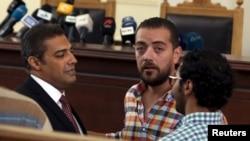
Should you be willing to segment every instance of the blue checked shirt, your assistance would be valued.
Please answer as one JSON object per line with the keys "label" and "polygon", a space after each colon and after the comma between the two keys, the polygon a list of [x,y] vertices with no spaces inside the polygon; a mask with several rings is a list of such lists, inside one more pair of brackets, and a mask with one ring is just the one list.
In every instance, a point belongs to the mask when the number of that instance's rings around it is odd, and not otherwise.
{"label": "blue checked shirt", "polygon": [[198,113],[194,113],[186,115],[181,121],[178,125],[177,129],[172,133],[158,140],[161,141],[207,141],[208,135],[208,125],[223,125],[227,124],[227,122],[224,115],[220,112],[196,112]]}

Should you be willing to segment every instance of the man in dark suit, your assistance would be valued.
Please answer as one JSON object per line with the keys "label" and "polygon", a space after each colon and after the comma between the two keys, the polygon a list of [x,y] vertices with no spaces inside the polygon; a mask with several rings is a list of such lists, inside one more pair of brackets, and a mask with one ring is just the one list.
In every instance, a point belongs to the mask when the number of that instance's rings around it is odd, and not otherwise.
{"label": "man in dark suit", "polygon": [[83,134],[88,134],[83,124],[80,120],[75,111],[70,107],[69,111],[72,111],[74,117],[69,118],[67,117],[68,113],[63,112],[64,104],[60,101],[61,97],[65,97],[65,89],[71,85],[76,81],[75,68],[75,64],[77,63],[77,59],[75,57],[72,52],[72,47],[60,26],[56,24],[38,24],[30,29],[25,35],[21,42],[21,53],[25,66],[30,74],[26,81],[23,84],[16,88],[16,91],[29,97],[33,99],[40,105],[47,115],[52,125],[53,130],[58,131],[78,133]]}

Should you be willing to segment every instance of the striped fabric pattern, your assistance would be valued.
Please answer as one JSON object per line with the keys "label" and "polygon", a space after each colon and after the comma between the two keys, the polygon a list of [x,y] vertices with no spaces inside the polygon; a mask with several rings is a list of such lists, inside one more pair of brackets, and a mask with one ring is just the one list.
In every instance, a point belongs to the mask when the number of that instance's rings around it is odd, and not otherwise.
{"label": "striped fabric pattern", "polygon": [[12,125],[17,126],[27,127],[39,129],[44,130],[52,131],[52,128],[48,119],[45,113],[40,106],[31,99],[8,89],[0,87],[0,124]]}

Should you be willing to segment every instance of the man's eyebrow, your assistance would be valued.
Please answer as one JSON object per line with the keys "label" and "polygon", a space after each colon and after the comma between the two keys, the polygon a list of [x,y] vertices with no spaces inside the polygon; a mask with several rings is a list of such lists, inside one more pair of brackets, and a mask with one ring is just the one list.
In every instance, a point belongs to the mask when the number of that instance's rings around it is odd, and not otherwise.
{"label": "man's eyebrow", "polygon": [[66,49],[62,49],[55,51],[54,54],[61,53],[62,52],[66,52],[68,50]]}
{"label": "man's eyebrow", "polygon": [[143,41],[138,41],[134,44],[136,45],[137,44],[141,44],[145,45],[147,44]]}
{"label": "man's eyebrow", "polygon": [[[165,45],[165,43],[161,41],[156,41],[152,42],[153,46],[155,44],[160,44]],[[146,43],[142,41],[138,41],[134,44],[137,44],[146,45]]]}
{"label": "man's eyebrow", "polygon": [[152,44],[160,44],[167,45],[162,41],[156,41],[152,42]]}
{"label": "man's eyebrow", "polygon": [[67,50],[71,50],[75,49],[71,46],[69,49],[67,48],[60,49],[56,51],[55,50],[55,54],[61,52],[66,52]]}

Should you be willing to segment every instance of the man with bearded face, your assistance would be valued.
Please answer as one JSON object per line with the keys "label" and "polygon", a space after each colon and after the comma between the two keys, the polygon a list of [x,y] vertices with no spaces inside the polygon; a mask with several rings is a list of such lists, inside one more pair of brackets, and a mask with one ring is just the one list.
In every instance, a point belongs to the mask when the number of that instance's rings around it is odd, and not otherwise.
{"label": "man with bearded face", "polygon": [[179,44],[179,36],[176,26],[170,21],[166,19],[157,17],[153,17],[143,21],[138,27],[136,31],[135,42],[135,53],[138,71],[140,72],[141,81],[129,88],[124,99],[125,113],[124,128],[120,132],[106,134],[107,137],[121,138],[127,140],[141,140],[139,141],[157,140],[171,133],[180,125],[180,121],[184,115],[176,111],[175,106],[175,100],[172,95],[171,90],[172,86],[170,82],[169,76],[175,75],[176,71],[182,52],[181,46]]}
{"label": "man with bearded face", "polygon": [[168,80],[168,75],[175,75],[175,66],[178,62],[182,52],[178,39],[178,31],[174,24],[168,20],[158,17],[155,17],[144,20],[138,27],[136,32],[135,53],[138,71],[142,80],[137,84],[134,85],[127,91],[124,102],[125,108],[125,126],[123,130],[119,132],[111,134],[107,134],[108,137],[112,136],[118,138],[122,138],[126,140],[156,140],[161,137],[165,136],[173,131],[176,124],[183,116],[175,110],[175,102],[170,93],[171,87]]}

